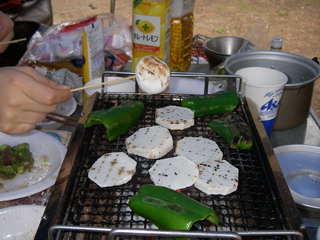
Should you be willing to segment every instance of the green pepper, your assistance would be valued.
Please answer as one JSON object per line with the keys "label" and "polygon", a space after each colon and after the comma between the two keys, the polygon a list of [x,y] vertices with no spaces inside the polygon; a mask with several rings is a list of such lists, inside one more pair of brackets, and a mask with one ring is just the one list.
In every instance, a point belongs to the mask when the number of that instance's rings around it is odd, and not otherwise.
{"label": "green pepper", "polygon": [[17,158],[17,160],[13,162],[13,166],[15,166],[16,163],[16,167],[15,167],[17,174],[23,174],[26,170],[30,171],[33,167],[34,160],[31,152],[30,151],[30,145],[27,143],[22,143],[13,147],[14,153]]}
{"label": "green pepper", "polygon": [[217,132],[219,136],[220,136],[228,143],[231,148],[238,149],[249,149],[252,147],[253,143],[251,132],[249,127],[242,117],[241,117],[235,113],[225,113],[220,119],[214,120],[209,122],[208,125],[213,131]]}
{"label": "green pepper", "polygon": [[205,219],[215,224],[218,224],[218,214],[211,208],[183,194],[168,188],[160,186],[148,185],[143,185],[137,194],[132,197],[129,202],[129,206],[132,211],[149,220],[160,229],[173,230],[189,230],[195,222]]}
{"label": "green pepper", "polygon": [[23,174],[26,170],[31,171],[33,167],[34,160],[32,154],[29,149],[30,149],[30,147],[28,143],[22,143],[12,147],[8,145],[4,145],[0,146],[0,178],[8,180],[9,179],[13,179],[18,173],[18,175]]}
{"label": "green pepper", "polygon": [[0,166],[0,179],[7,180],[12,179],[17,175],[16,171],[13,166],[9,165],[5,165],[7,166]]}
{"label": "green pepper", "polygon": [[190,109],[194,111],[195,116],[200,116],[212,114],[219,114],[233,111],[237,106],[239,102],[239,98],[236,92],[234,91],[228,91],[230,92],[216,93],[218,94],[200,96],[196,96],[187,98],[182,100],[181,105],[183,107],[185,107]]}
{"label": "green pepper", "polygon": [[84,127],[88,127],[92,126],[96,124],[103,124],[106,128],[108,140],[111,141],[115,139],[119,136],[127,132],[134,126],[135,126],[142,115],[144,111],[144,104],[140,101],[126,101],[117,106],[111,108],[107,110],[103,110],[97,111],[90,113],[87,119],[84,124]]}

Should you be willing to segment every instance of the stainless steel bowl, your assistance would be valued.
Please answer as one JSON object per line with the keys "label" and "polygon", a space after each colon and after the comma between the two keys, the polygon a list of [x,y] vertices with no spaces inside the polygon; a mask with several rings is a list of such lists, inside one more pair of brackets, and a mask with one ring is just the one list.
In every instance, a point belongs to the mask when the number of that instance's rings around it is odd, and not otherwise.
{"label": "stainless steel bowl", "polygon": [[207,57],[211,69],[212,68],[222,63],[226,59],[233,54],[244,51],[250,50],[254,46],[253,43],[246,39],[240,37],[230,36],[221,36],[223,37],[218,37],[208,38],[204,44],[203,50]]}
{"label": "stainless steel bowl", "polygon": [[312,98],[314,83],[320,76],[320,68],[318,64],[310,59],[302,56],[286,52],[268,51],[250,51],[236,54],[229,57],[224,64],[228,74],[234,74],[238,70],[247,67],[263,67],[275,69],[285,73],[288,77],[288,83],[285,85],[274,127],[273,129],[288,129],[302,124],[308,116]]}

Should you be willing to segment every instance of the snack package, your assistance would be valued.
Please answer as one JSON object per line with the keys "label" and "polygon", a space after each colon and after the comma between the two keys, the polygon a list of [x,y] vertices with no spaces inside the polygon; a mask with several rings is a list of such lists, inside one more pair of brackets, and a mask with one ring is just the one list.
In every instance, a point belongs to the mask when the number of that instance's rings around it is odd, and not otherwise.
{"label": "snack package", "polygon": [[101,20],[97,20],[97,21],[87,26],[82,29],[82,50],[85,61],[83,67],[83,80],[84,84],[96,78],[101,77],[104,71],[104,53],[103,44],[104,46],[102,24]]}
{"label": "snack package", "polygon": [[90,17],[75,21],[62,23],[48,27],[42,25],[29,41],[27,50],[17,65],[28,65],[42,67],[49,70],[57,70],[63,67],[80,75],[84,74],[82,68],[85,62],[82,50],[82,38],[83,34],[82,30],[87,26],[100,20],[102,21],[103,29],[103,45],[106,70],[120,70],[131,58],[132,41],[131,30],[127,20],[108,13]]}

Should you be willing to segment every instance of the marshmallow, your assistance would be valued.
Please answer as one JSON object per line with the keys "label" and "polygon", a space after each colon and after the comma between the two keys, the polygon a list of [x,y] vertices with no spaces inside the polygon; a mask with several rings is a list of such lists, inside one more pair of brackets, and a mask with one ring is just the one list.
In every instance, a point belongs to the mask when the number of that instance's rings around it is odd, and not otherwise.
{"label": "marshmallow", "polygon": [[146,56],[141,59],[138,63],[135,70],[136,78],[138,84],[141,90],[149,94],[157,94],[162,92],[168,88],[170,81],[170,69],[166,63],[153,56]]}

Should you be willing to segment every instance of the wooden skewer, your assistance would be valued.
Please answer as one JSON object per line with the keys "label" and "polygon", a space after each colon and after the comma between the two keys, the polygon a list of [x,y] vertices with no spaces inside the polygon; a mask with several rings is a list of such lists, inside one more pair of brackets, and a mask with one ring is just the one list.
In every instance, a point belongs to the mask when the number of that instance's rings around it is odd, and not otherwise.
{"label": "wooden skewer", "polygon": [[[79,119],[73,118],[72,117],[57,113],[50,113],[45,117],[49,120],[53,121],[67,125],[75,127],[76,125],[77,124],[70,123],[61,119],[60,118],[63,118],[67,120],[73,121],[73,122],[77,123]],[[55,117],[51,117],[53,116],[57,116]],[[59,117],[59,118],[55,118],[58,117]]]}
{"label": "wooden skewer", "polygon": [[49,116],[45,117],[49,120],[60,123],[74,127],[77,125],[75,124],[69,123],[69,122],[61,120],[60,119]]}
{"label": "wooden skewer", "polygon": [[54,113],[50,113],[47,115],[51,115],[66,119],[71,121],[78,122],[78,119],[68,116],[62,114],[56,113],[52,112]]}
{"label": "wooden skewer", "polygon": [[115,79],[117,80],[108,81],[95,84],[83,87],[72,89],[71,88],[71,92],[74,92],[90,88],[104,85],[109,84],[110,84],[123,81],[133,79],[137,76],[130,76],[130,77]]}
{"label": "wooden skewer", "polygon": [[2,45],[16,43],[23,41],[26,41],[28,39],[26,38],[20,38],[22,39],[18,39],[10,41],[0,42],[0,45]]}

